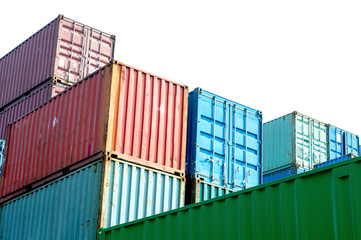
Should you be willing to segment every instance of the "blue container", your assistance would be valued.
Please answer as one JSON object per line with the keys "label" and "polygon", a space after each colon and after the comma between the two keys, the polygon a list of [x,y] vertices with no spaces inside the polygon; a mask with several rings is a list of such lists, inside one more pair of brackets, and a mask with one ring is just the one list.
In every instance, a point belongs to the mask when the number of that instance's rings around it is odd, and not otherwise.
{"label": "blue container", "polygon": [[308,171],[308,169],[298,168],[294,167],[290,167],[290,168],[283,169],[278,171],[263,175],[263,183],[267,183],[276,180],[286,177],[291,176],[296,174],[301,173]]}
{"label": "blue container", "polygon": [[4,154],[5,144],[5,140],[0,139],[0,176],[1,178],[2,168],[2,167],[4,159]]}
{"label": "blue container", "polygon": [[319,168],[330,165],[336,163],[346,160],[357,157],[357,156],[351,153],[349,154],[348,154],[344,156],[329,160],[325,162],[315,165],[314,168]]}
{"label": "blue container", "polygon": [[189,180],[196,178],[203,181],[232,189],[238,190],[257,185],[261,183],[262,127],[262,114],[261,112],[224,98],[198,88],[189,93],[188,125],[186,174]]}
{"label": "blue container", "polygon": [[331,125],[328,125],[328,152],[329,156],[328,159],[333,159],[341,157],[351,153],[357,156],[359,156],[359,136],[356,135]]}

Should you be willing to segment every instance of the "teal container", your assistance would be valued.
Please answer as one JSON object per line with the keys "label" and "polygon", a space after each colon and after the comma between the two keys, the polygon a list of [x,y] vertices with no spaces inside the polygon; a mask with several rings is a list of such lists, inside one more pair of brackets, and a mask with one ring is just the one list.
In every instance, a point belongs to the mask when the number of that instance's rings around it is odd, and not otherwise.
{"label": "teal container", "polygon": [[275,181],[192,205],[125,224],[107,228],[98,229],[98,240],[105,240],[133,239],[142,240],[165,240],[169,239],[180,240],[197,240],[222,239],[226,240],[243,239],[339,239],[350,239],[357,240],[361,239],[361,158],[359,157]]}
{"label": "teal container", "polygon": [[263,129],[263,175],[278,171],[285,168],[294,167],[309,170],[316,164],[324,162],[328,159],[328,152],[327,147],[328,143],[327,138],[327,128],[326,124],[307,116],[297,112],[293,112],[289,114],[271,121],[264,124]]}
{"label": "teal container", "polygon": [[209,183],[198,178],[194,179],[188,180],[186,182],[186,205],[194,203],[196,203],[204,201],[231,193],[235,192],[236,190],[228,188],[222,187],[216,184]]}

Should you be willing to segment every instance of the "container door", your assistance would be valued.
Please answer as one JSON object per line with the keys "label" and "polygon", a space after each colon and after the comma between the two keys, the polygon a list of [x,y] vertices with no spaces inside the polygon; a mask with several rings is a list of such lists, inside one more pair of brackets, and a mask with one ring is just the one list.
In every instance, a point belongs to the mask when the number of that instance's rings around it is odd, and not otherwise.
{"label": "container door", "polygon": [[229,119],[230,123],[230,132],[228,148],[229,148],[229,154],[228,185],[234,186],[236,188],[245,188],[255,186],[261,184],[261,170],[260,166],[261,138],[262,119],[259,112],[255,113],[250,111],[245,108],[234,105],[230,105]]}
{"label": "container door", "polygon": [[228,109],[228,105],[222,101],[218,101],[216,97],[209,97],[211,96],[201,94],[199,95],[198,116],[198,131],[197,146],[198,150],[196,166],[196,171],[198,176],[208,182],[215,183],[222,185],[227,185],[226,173],[228,166],[228,162],[224,160],[227,158],[228,148],[227,149],[229,131],[227,131],[228,121],[226,121]]}
{"label": "container door", "polygon": [[329,159],[334,159],[340,157],[344,155],[344,148],[343,144],[344,140],[344,135],[341,129],[333,127],[334,126],[329,125],[328,130],[329,152],[328,160]]}
{"label": "container door", "polygon": [[358,151],[359,143],[359,138],[358,136],[348,132],[344,132],[343,134],[344,144],[344,154],[342,155],[346,155],[351,153],[357,155],[355,156],[359,156],[359,149]]}
{"label": "container door", "polygon": [[323,162],[327,160],[327,148],[326,127],[324,124],[303,115],[296,115],[296,158],[297,167],[308,169],[313,169],[314,164]]}
{"label": "container door", "polygon": [[233,189],[242,189],[248,187],[257,185],[261,183],[261,142],[262,116],[257,110],[249,109],[241,105],[217,96],[201,91],[199,95],[198,118],[198,129],[197,150],[199,153],[197,157],[196,168],[196,175],[205,181],[225,187]]}

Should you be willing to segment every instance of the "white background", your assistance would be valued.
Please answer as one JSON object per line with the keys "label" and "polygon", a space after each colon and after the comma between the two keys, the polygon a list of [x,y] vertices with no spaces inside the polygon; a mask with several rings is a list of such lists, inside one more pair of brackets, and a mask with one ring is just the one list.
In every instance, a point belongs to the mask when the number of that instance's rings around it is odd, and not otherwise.
{"label": "white background", "polygon": [[183,84],[189,85],[190,90],[199,87],[245,105],[262,111],[265,122],[289,113],[295,110],[321,121],[361,135],[360,110],[361,46],[361,1],[322,1],[318,0],[288,1],[271,0],[231,1],[91,1],[5,1],[1,3],[0,14],[0,56],[4,55],[41,28],[61,14],[67,17],[116,36],[115,59]]}

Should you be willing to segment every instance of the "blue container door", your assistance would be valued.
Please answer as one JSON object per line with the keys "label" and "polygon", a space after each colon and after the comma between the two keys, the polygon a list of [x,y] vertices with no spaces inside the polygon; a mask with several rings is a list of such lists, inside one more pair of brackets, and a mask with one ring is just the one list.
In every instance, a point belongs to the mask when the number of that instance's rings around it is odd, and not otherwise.
{"label": "blue container door", "polygon": [[357,155],[355,156],[359,156],[359,138],[358,136],[331,125],[328,126],[329,144],[329,154],[328,159],[333,159],[338,158],[351,153]]}
{"label": "blue container door", "polygon": [[360,154],[358,149],[359,145],[359,137],[356,135],[345,131],[343,135],[344,143],[344,154],[342,155],[346,155],[351,153],[356,155],[357,156],[361,155]]}
{"label": "blue container door", "polygon": [[262,117],[260,112],[199,89],[190,93],[189,100],[190,111],[189,118],[189,138],[187,156],[187,165],[189,169],[187,173],[192,178],[200,178],[207,182],[234,189],[242,189],[260,184],[261,180],[261,141]]}

